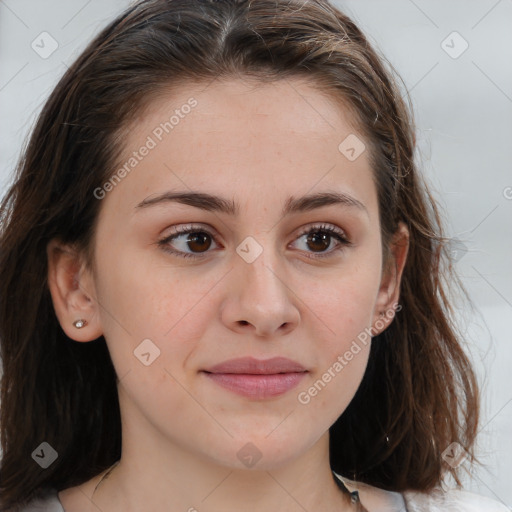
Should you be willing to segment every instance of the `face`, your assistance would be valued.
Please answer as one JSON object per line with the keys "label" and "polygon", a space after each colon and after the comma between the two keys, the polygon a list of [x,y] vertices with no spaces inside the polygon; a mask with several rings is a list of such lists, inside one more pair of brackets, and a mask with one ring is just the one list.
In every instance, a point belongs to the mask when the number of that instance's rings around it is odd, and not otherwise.
{"label": "face", "polygon": [[[83,306],[91,330],[69,334],[82,342],[104,334],[117,373],[124,427],[133,421],[172,444],[225,466],[244,467],[240,449],[260,454],[259,468],[273,468],[304,453],[324,436],[352,399],[364,374],[370,345],[367,333],[384,311],[380,331],[390,322],[387,312],[397,298],[397,274],[388,278],[383,268],[377,197],[367,150],[345,111],[313,87],[294,79],[264,85],[235,80],[187,87],[155,100],[129,131],[119,173],[97,195],[101,203],[94,248],[94,270],[81,272],[81,290],[92,299]],[[215,365],[237,358],[250,358],[248,367],[237,365],[214,369]],[[257,362],[286,357],[289,363],[265,367]]]}

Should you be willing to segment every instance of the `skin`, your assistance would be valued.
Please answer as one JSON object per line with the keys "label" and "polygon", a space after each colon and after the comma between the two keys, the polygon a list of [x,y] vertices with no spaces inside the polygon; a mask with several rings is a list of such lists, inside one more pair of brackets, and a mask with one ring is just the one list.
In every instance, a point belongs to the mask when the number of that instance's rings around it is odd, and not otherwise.
{"label": "skin", "polygon": [[[192,96],[199,102],[102,201],[94,247],[94,268],[89,268],[80,254],[55,240],[48,245],[49,284],[57,316],[68,337],[84,343],[104,335],[118,376],[123,438],[121,462],[101,484],[90,499],[102,474],[81,485],[58,493],[66,512],[100,509],[105,512],[145,510],[253,511],[351,510],[332,478],[328,456],[329,428],[345,410],[363,377],[369,352],[369,343],[306,405],[298,401],[299,393],[309,389],[350,347],[359,334],[371,326],[398,301],[400,279],[407,252],[407,229],[402,225],[392,243],[393,258],[389,267],[383,265],[376,189],[367,151],[351,162],[337,148],[349,134],[358,134],[346,111],[312,86],[297,79],[264,84],[234,79],[203,85],[193,84],[155,99],[127,133],[125,157],[142,146],[156,127]],[[300,363],[309,371],[297,387],[281,396],[260,400],[239,396],[210,381],[200,370],[228,359],[249,355],[261,359],[284,355]],[[217,238],[198,258],[183,258],[165,251],[158,241],[194,222]],[[163,193],[193,191],[221,196],[240,205],[235,215],[168,201],[141,208],[136,206]],[[328,191],[348,194],[359,201],[365,208],[337,204],[281,215],[287,198]],[[352,244],[343,247],[332,236],[325,251],[308,241],[305,232],[321,224],[341,229]],[[144,339],[150,339],[161,354],[147,367],[133,353]],[[235,250],[250,235],[263,250],[253,263],[246,262]],[[236,452],[250,442],[262,456],[252,468],[243,464]],[[190,252],[198,249],[183,236],[167,243],[167,247]],[[384,330],[393,319],[385,316],[374,333]],[[79,330],[71,324],[80,317],[89,322]]]}

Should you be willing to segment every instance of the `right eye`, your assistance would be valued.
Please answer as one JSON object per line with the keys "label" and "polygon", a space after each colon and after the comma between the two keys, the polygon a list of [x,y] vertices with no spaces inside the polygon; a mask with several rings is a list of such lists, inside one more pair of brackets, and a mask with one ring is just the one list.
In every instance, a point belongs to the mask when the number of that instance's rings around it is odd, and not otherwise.
{"label": "right eye", "polygon": [[211,233],[200,226],[191,226],[187,227],[180,227],[176,229],[177,232],[170,235],[159,241],[158,244],[163,250],[177,256],[186,258],[190,257],[195,258],[201,257],[202,254],[207,253],[213,244],[218,245],[214,237]]}

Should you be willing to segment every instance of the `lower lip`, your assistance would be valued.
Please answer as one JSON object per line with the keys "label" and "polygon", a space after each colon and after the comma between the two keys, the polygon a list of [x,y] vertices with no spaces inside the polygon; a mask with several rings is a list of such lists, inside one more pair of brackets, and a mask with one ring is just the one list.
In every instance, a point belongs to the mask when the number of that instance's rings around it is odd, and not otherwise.
{"label": "lower lip", "polygon": [[273,397],[281,395],[287,392],[297,386],[307,372],[300,372],[262,375],[248,374],[234,374],[212,373],[204,372],[206,376],[221,386],[233,392],[243,396],[255,399],[261,399]]}

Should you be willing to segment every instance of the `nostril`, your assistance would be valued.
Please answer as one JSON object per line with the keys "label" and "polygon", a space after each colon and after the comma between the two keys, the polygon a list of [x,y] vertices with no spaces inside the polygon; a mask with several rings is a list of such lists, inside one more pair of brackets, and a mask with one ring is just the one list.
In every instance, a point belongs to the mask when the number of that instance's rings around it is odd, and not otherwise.
{"label": "nostril", "polygon": [[248,325],[249,323],[249,322],[244,320],[240,320],[239,323],[241,325]]}

